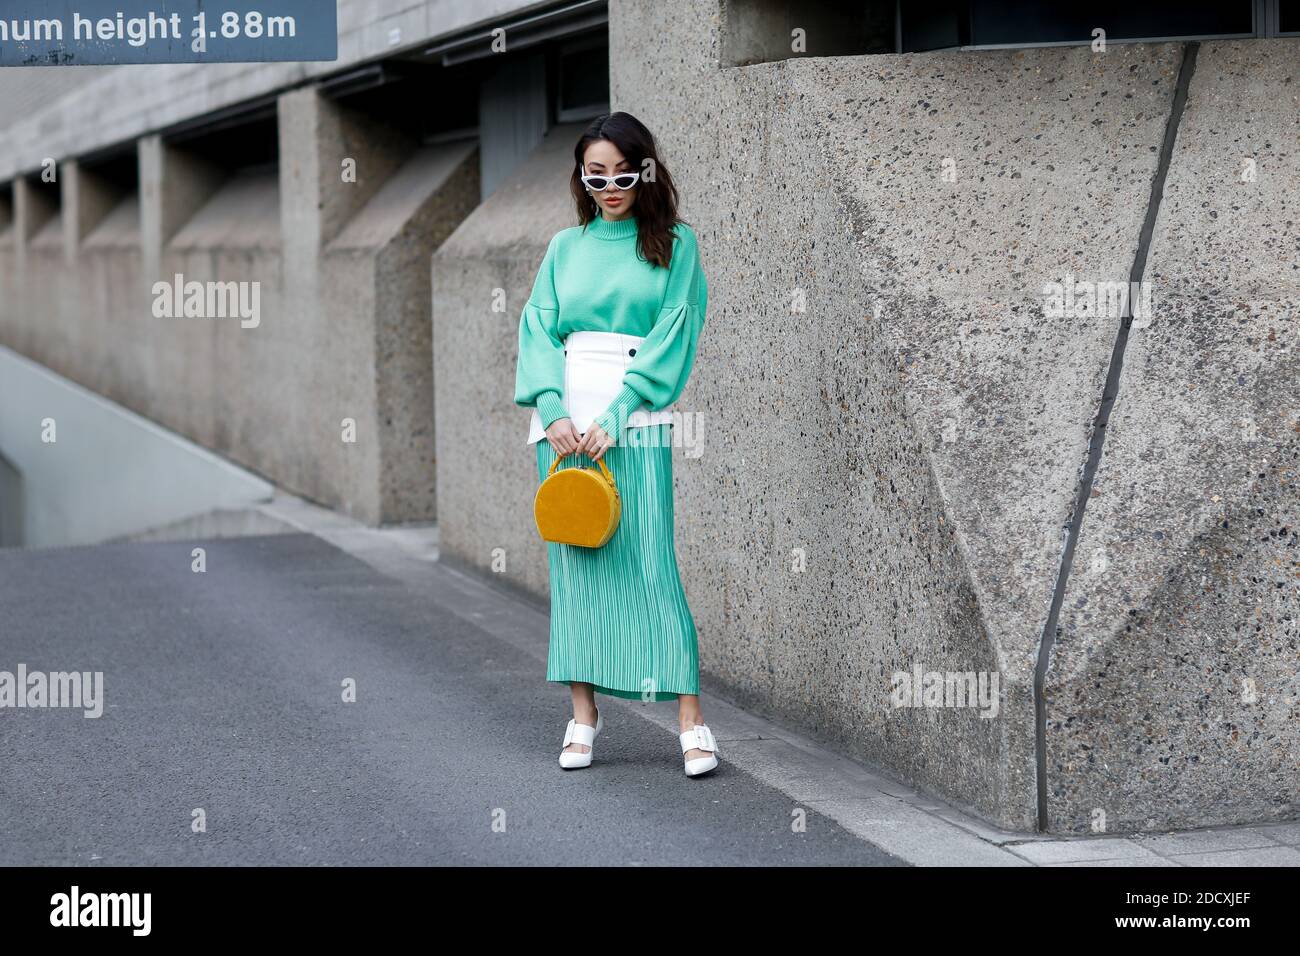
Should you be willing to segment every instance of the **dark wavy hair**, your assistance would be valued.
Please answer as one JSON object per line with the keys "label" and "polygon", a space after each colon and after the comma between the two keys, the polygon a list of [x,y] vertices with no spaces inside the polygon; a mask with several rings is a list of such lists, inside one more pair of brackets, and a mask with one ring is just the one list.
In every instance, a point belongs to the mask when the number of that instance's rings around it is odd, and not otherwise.
{"label": "dark wavy hair", "polygon": [[638,254],[644,261],[667,268],[672,257],[673,229],[683,221],[677,215],[678,193],[668,170],[659,157],[654,138],[646,126],[629,113],[615,112],[597,117],[580,136],[575,146],[570,186],[576,205],[580,224],[585,226],[601,214],[595,199],[588,194],[579,174],[587,148],[594,142],[608,141],[618,148],[634,171],[640,171],[643,175],[636,185],[637,197],[633,210],[638,222]]}

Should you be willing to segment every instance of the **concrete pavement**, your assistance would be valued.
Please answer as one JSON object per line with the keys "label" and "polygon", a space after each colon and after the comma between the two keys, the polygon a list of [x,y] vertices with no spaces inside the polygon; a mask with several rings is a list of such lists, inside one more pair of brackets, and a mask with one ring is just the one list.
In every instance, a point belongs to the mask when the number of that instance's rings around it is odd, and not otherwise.
{"label": "concrete pavement", "polygon": [[[206,573],[191,571],[191,543],[142,543],[0,554],[0,598],[4,606],[3,669],[103,671],[106,707],[100,719],[86,719],[80,710],[5,709],[0,722],[0,864],[797,864],[894,865],[895,859],[812,809],[806,833],[792,833],[789,797],[731,765],[708,782],[685,779],[675,741],[629,709],[610,708],[595,769],[566,775],[555,763],[564,724],[564,694],[543,682],[534,658],[441,604],[438,594],[389,578],[317,537],[297,534],[194,542],[206,551]],[[344,703],[342,682],[355,680],[356,703]],[[191,831],[195,811],[202,811],[207,832]]]}
{"label": "concrete pavement", "polygon": [[[706,715],[720,742],[724,766],[712,777],[690,782],[681,772],[671,705],[608,700],[595,766],[566,774],[554,762],[566,715],[566,693],[544,682],[546,612],[438,561],[434,528],[375,530],[289,497],[262,507],[267,517],[300,530],[286,535],[0,553],[1,669],[104,671],[106,706],[99,720],[72,710],[0,710],[0,864],[326,864],[928,865],[1051,866],[1293,865],[1300,861],[1300,825],[1224,828],[1165,836],[1062,839],[1005,832],[706,692]],[[191,571],[194,547],[205,548],[206,572]],[[356,703],[342,700],[347,680],[355,681]],[[193,832],[195,813],[201,810],[206,832]]]}

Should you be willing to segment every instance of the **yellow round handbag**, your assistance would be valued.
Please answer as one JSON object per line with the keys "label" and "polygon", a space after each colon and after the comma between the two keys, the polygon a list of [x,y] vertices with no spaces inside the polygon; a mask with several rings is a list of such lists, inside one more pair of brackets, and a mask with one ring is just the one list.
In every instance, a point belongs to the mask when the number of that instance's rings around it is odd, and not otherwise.
{"label": "yellow round handbag", "polygon": [[612,474],[602,459],[595,460],[600,470],[584,467],[557,469],[562,459],[558,455],[535,495],[534,509],[537,526],[542,538],[549,542],[594,548],[604,545],[615,533],[621,516],[621,500]]}

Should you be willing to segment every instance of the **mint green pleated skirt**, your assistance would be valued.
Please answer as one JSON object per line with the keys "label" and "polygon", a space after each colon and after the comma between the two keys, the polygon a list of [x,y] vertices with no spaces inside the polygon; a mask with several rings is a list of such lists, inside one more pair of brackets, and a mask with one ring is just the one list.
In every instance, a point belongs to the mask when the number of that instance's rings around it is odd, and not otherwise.
{"label": "mint green pleated skirt", "polygon": [[[667,423],[628,430],[626,443],[608,449],[603,458],[614,477],[622,502],[621,520],[612,538],[599,549],[548,543],[551,606],[547,680],[594,684],[596,692],[623,698],[661,701],[699,693],[697,634],[681,582],[675,554],[671,425]],[[544,479],[556,457],[548,441],[536,441],[539,480]],[[585,455],[566,455],[559,468],[595,466]]]}

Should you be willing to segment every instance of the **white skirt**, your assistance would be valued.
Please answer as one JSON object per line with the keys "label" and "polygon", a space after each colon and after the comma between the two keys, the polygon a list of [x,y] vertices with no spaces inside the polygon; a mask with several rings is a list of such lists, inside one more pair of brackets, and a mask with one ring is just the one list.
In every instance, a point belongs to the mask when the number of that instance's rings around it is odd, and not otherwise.
{"label": "white skirt", "polygon": [[[605,411],[622,389],[624,376],[645,338],[621,333],[593,331],[577,331],[565,338],[565,378],[562,399],[577,432],[584,435],[596,418]],[[653,412],[644,404],[630,414],[626,427],[645,427],[672,422],[672,407]],[[528,445],[546,438],[539,412],[534,408],[532,412]]]}

